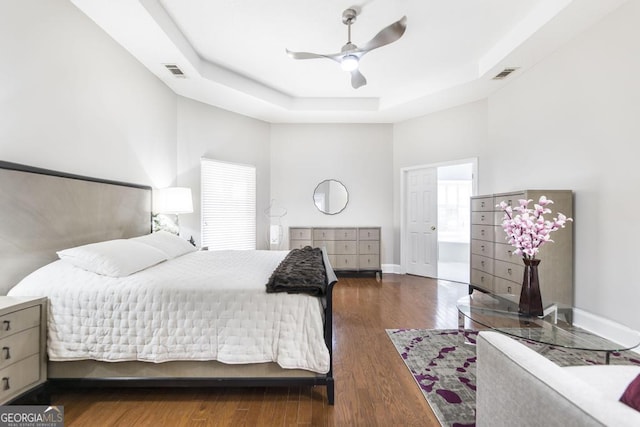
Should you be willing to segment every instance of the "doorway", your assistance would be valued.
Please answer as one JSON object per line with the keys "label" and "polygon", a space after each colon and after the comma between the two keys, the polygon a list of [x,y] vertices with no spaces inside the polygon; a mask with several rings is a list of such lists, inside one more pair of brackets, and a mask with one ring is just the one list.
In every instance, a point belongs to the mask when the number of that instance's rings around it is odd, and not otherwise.
{"label": "doorway", "polygon": [[476,193],[477,185],[476,180],[477,158],[449,162],[402,169],[401,236],[401,266],[404,273],[465,283],[469,283],[470,229],[470,197]]}

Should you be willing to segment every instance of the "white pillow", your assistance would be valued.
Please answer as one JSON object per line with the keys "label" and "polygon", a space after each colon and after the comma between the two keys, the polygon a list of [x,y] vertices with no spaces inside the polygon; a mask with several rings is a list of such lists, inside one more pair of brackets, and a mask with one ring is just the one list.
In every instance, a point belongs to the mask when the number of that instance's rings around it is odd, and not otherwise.
{"label": "white pillow", "polygon": [[57,252],[60,259],[88,271],[111,277],[123,277],[155,265],[168,259],[164,253],[150,246],[127,239],[117,239],[70,248]]}
{"label": "white pillow", "polygon": [[150,234],[130,239],[134,241],[140,242],[153,247],[167,255],[168,260],[191,252],[195,252],[196,248],[192,244],[176,235],[165,231],[160,231]]}

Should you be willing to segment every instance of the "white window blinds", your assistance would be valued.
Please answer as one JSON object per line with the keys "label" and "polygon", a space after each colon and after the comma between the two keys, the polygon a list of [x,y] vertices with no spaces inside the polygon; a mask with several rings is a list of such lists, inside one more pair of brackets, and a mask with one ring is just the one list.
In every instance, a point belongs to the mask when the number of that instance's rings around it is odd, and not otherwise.
{"label": "white window blinds", "polygon": [[256,249],[256,168],[252,166],[229,163],[203,158],[201,162],[201,219],[202,246],[208,246],[210,250],[233,249]]}

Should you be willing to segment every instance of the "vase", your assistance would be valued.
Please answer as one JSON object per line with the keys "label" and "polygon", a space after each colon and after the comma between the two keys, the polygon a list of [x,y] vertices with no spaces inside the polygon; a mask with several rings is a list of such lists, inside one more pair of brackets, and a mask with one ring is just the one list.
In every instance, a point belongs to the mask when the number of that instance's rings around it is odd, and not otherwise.
{"label": "vase", "polygon": [[524,265],[524,274],[519,304],[519,313],[530,316],[539,316],[543,315],[543,308],[539,284],[538,267],[540,263],[540,259],[523,259]]}

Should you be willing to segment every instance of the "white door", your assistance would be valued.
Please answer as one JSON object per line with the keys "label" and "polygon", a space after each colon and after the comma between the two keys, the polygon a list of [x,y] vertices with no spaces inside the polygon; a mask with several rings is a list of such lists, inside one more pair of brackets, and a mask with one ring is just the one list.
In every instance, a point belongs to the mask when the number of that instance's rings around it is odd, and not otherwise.
{"label": "white door", "polygon": [[437,219],[437,168],[425,168],[408,171],[406,177],[406,234],[405,238],[407,254],[406,261],[406,270],[408,274],[412,274],[429,277],[437,277],[437,233],[436,229]]}

